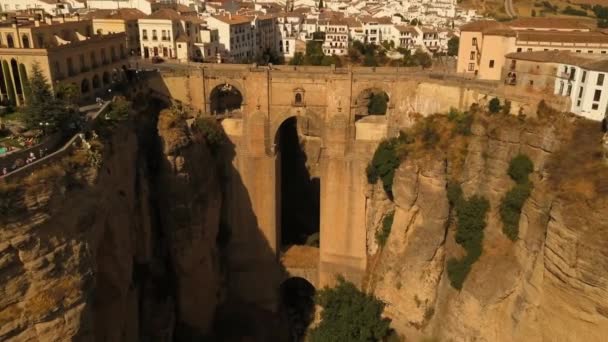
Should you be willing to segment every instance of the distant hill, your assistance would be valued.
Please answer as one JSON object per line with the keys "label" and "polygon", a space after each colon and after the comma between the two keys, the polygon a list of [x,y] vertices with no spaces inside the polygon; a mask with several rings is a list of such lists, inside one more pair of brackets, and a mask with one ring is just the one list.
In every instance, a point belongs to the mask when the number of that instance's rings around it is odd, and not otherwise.
{"label": "distant hill", "polygon": [[[520,17],[547,16],[567,17],[578,16],[583,16],[594,17],[594,14],[590,7],[596,5],[608,6],[608,0],[512,0],[515,14]],[[481,13],[499,19],[507,19],[509,17],[505,11],[505,0],[459,0],[460,6],[477,10]]]}

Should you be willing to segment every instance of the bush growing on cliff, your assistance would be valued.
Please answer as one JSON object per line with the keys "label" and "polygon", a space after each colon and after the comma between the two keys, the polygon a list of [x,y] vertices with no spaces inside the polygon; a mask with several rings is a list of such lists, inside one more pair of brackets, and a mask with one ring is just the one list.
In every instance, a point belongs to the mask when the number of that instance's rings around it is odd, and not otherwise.
{"label": "bush growing on cliff", "polygon": [[380,230],[376,231],[375,237],[377,242],[379,246],[384,247],[389,236],[392,228],[394,217],[394,211],[392,211],[386,215],[383,219],[382,224],[382,226]]}
{"label": "bush growing on cliff", "polygon": [[456,184],[448,184],[448,199],[456,210],[457,226],[455,237],[456,242],[464,248],[467,254],[461,259],[452,258],[448,261],[447,266],[448,276],[453,287],[460,290],[471,268],[472,264],[478,260],[482,253],[482,245],[486,223],[485,219],[489,206],[489,202],[484,197],[474,196],[468,199],[464,199],[460,186]]}
{"label": "bush growing on cliff", "polygon": [[491,99],[488,104],[488,110],[492,113],[494,114],[499,112],[501,108],[500,101],[497,97],[495,97]]}
{"label": "bush growing on cliff", "polygon": [[533,188],[532,184],[529,180],[529,175],[533,170],[534,167],[532,161],[525,155],[520,154],[511,160],[508,171],[509,176],[516,182],[515,186],[507,192],[500,205],[500,216],[503,223],[503,232],[507,237],[513,241],[517,240],[519,231],[519,222],[523,205],[530,195]]}
{"label": "bush growing on cliff", "polygon": [[469,111],[462,112],[452,107],[448,113],[448,119],[455,123],[453,132],[465,136],[469,136],[471,133],[471,128],[473,121],[473,116]]}
{"label": "bush growing on cliff", "polygon": [[225,133],[223,129],[219,123],[215,119],[207,117],[202,117],[196,119],[195,123],[196,127],[200,130],[204,137],[207,143],[210,150],[214,154],[228,141]]}
{"label": "bush growing on cliff", "polygon": [[392,188],[394,173],[401,161],[397,153],[398,138],[392,138],[381,141],[374,154],[371,162],[368,166],[366,170],[368,181],[371,184],[375,184],[380,179],[383,184],[383,188],[389,197],[392,198]]}
{"label": "bush growing on cliff", "polygon": [[323,307],[320,324],[310,332],[310,341],[315,342],[338,341],[360,342],[381,341],[390,333],[390,319],[382,317],[385,304],[373,296],[360,291],[354,284],[339,278],[337,286],[332,288],[326,288],[318,292],[316,300],[317,304]]}

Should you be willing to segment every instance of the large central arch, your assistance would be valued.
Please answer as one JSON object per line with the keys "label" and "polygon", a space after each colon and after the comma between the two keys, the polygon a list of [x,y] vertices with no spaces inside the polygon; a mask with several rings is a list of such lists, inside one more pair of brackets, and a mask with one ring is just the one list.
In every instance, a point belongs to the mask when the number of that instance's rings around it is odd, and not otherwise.
{"label": "large central arch", "polygon": [[304,136],[298,127],[306,120],[302,117],[292,116],[282,121],[276,131],[274,144],[275,148],[277,168],[276,177],[276,184],[278,188],[277,211],[278,240],[282,249],[291,245],[306,245],[314,247],[318,247],[320,232],[320,178],[312,176],[308,166],[308,156],[303,145]]}

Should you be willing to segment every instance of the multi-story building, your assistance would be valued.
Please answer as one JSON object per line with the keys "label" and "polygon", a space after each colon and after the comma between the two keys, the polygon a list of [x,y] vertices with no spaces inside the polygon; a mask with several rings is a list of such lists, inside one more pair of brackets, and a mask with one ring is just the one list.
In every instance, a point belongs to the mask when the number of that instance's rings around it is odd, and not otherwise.
{"label": "multi-story building", "polygon": [[180,13],[172,9],[166,8],[159,10],[144,18],[138,20],[140,42],[142,57],[147,58],[158,56],[165,58],[177,59],[185,61],[191,58],[194,50],[194,46],[199,36],[200,25],[202,21],[195,17],[182,16]]}
{"label": "multi-story building", "polygon": [[219,41],[218,29],[211,29],[207,27],[206,23],[201,23],[199,29],[199,33],[194,44],[194,49],[193,60],[201,61],[216,62],[221,61],[221,57],[223,54],[223,49]]}
{"label": "multi-story building", "polygon": [[349,38],[349,32],[347,23],[343,20],[339,19],[331,19],[326,29],[325,34],[325,39],[322,45],[323,53],[326,55],[337,55],[339,56],[348,54]]}
{"label": "multi-story building", "polygon": [[513,52],[546,51],[570,51],[575,53],[596,54],[606,54],[608,50],[608,33],[594,29],[595,23],[583,19],[528,18],[503,23],[492,21],[479,21],[464,25],[460,28],[461,32],[457,68],[458,72],[473,75],[480,79],[499,80],[505,61],[505,54]]}
{"label": "multi-story building", "polygon": [[514,52],[506,55],[506,62],[502,72],[505,85],[515,87],[521,92],[533,94],[537,93],[546,97],[552,96],[565,97],[569,99],[571,112],[589,119],[600,121],[607,117],[608,113],[608,57],[601,54],[583,54],[566,51],[533,51],[531,52]]}
{"label": "multi-story building", "polygon": [[69,14],[75,11],[75,10],[84,8],[84,2],[73,0],[59,0],[55,1],[51,0],[2,0],[0,7],[0,11],[8,12],[13,11],[32,10],[39,9],[44,11],[45,13],[53,15]]}
{"label": "multi-story building", "polygon": [[127,40],[126,41],[126,47],[130,55],[141,55],[139,33],[138,20],[147,17],[144,13],[136,9],[126,8],[122,9],[114,10],[97,10],[89,13],[84,17],[92,20],[93,28],[94,32],[98,34],[103,34],[125,32]]}
{"label": "multi-story building", "polygon": [[266,51],[276,51],[277,29],[277,20],[276,16],[272,15],[256,15],[252,21],[253,26],[254,24],[253,31],[255,36],[253,54],[260,54]]}
{"label": "multi-story building", "polygon": [[88,9],[109,9],[132,8],[137,9],[143,13],[148,15],[152,13],[152,6],[157,1],[149,0],[87,0],[86,2]]}
{"label": "multi-story building", "polygon": [[90,96],[122,78],[122,70],[126,68],[127,61],[126,38],[124,33],[101,35],[94,34],[91,20],[82,20],[78,17],[70,18],[61,17],[59,21],[53,21],[49,16],[41,20],[34,19],[0,22],[0,58],[2,66],[0,70],[0,96],[4,102],[22,105],[27,102],[26,91],[27,80],[35,63],[39,66],[43,74],[54,88],[58,83],[71,83],[78,86],[82,96]]}
{"label": "multi-story building", "polygon": [[219,43],[227,59],[234,61],[246,60],[255,56],[254,51],[256,37],[254,35],[254,27],[252,24],[254,17],[239,15],[233,15],[229,13],[225,15],[217,15],[211,16],[206,19],[208,27],[218,31],[219,39]]}
{"label": "multi-story building", "polygon": [[403,25],[394,25],[394,31],[392,35],[392,40],[396,48],[405,48],[410,49],[414,47],[416,41],[419,34],[417,30],[413,26]]}
{"label": "multi-story building", "polygon": [[300,34],[304,33],[302,29],[303,25],[303,18],[298,15],[283,14],[277,17],[277,29],[276,36],[277,40],[276,47],[278,54],[286,58],[291,58],[294,56],[296,49],[296,41],[301,38],[306,38]]}

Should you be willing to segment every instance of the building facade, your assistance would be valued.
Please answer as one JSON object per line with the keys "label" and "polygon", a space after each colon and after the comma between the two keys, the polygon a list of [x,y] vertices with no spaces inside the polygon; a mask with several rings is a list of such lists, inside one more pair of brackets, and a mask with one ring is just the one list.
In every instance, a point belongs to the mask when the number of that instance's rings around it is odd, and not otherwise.
{"label": "building facade", "polygon": [[582,19],[532,18],[525,18],[503,23],[488,20],[475,22],[462,26],[460,40],[457,68],[458,73],[468,74],[481,79],[494,80],[499,80],[506,60],[504,55],[515,52],[552,51],[567,51],[584,54],[608,54],[608,33],[594,29],[595,23]]}
{"label": "building facade", "polygon": [[101,35],[93,34],[92,22],[88,20],[79,20],[72,21],[34,21],[0,24],[0,36],[2,40],[0,47],[0,97],[4,103],[22,105],[27,102],[26,87],[33,67],[36,63],[53,88],[62,83],[70,83],[76,85],[83,97],[92,96],[122,79],[124,70],[128,65],[125,33]]}

